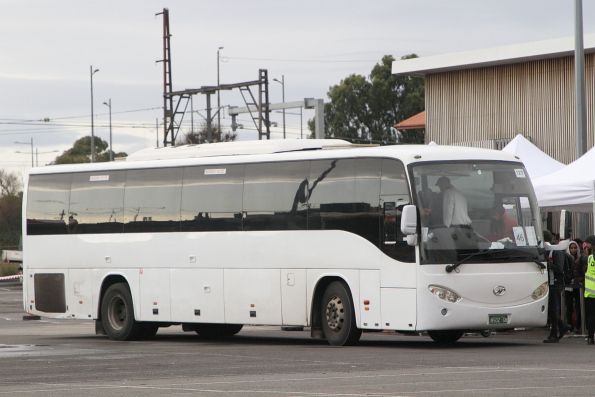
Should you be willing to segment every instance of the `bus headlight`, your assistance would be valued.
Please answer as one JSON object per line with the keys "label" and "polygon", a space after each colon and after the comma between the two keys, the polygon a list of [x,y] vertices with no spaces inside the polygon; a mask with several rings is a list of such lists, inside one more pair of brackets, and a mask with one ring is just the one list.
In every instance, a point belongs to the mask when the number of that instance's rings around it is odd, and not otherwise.
{"label": "bus headlight", "polygon": [[436,285],[429,285],[428,288],[431,293],[441,299],[453,303],[455,303],[461,300],[461,298],[458,294],[451,290],[445,287]]}
{"label": "bus headlight", "polygon": [[531,297],[535,300],[537,300],[541,298],[547,294],[548,290],[548,282],[544,282],[537,288],[532,292]]}

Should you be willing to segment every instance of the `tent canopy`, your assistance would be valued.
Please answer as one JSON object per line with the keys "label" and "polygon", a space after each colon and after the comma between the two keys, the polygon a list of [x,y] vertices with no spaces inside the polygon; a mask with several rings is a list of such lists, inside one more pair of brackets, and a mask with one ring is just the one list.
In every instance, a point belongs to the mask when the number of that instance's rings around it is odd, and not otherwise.
{"label": "tent canopy", "polygon": [[518,134],[515,138],[510,141],[501,151],[515,155],[521,159],[525,166],[529,175],[532,180],[555,172],[566,166],[562,163],[557,161],[542,151],[522,135]]}
{"label": "tent canopy", "polygon": [[550,209],[567,209],[576,211],[587,212],[592,212],[595,200],[594,186],[595,180],[595,146],[581,157],[565,167],[554,173],[533,180],[533,184],[538,201],[540,207],[546,207]]}

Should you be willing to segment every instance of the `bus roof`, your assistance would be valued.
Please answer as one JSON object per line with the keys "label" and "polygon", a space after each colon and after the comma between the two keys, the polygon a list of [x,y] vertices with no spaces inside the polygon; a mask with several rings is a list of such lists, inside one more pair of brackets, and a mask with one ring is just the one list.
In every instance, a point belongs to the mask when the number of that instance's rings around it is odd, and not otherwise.
{"label": "bus roof", "polygon": [[338,139],[286,139],[284,140],[268,140],[229,142],[221,142],[209,144],[186,145],[144,149],[134,153],[127,157],[126,161],[159,160],[168,159],[228,156],[254,154],[266,154],[290,152],[305,150],[318,150],[342,148],[348,148],[353,146],[350,142]]}
{"label": "bus roof", "polygon": [[155,149],[147,149],[131,155],[127,161],[56,165],[34,168],[28,174],[45,174],[75,172],[87,172],[107,170],[153,168],[199,165],[207,165],[320,159],[360,157],[374,157],[395,158],[401,160],[405,165],[418,162],[458,160],[472,160],[521,161],[517,156],[495,150],[454,146],[428,145],[403,145],[371,146],[353,145],[346,141],[325,139],[321,140],[309,139],[307,140],[263,141],[238,142],[180,146]]}

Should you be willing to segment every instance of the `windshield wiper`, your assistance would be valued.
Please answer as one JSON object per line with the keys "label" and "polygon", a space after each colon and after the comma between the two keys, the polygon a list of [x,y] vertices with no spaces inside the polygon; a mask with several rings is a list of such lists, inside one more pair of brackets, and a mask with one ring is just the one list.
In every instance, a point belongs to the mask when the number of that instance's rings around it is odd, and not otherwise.
{"label": "windshield wiper", "polygon": [[492,250],[488,249],[476,252],[469,255],[454,264],[450,264],[445,267],[445,272],[450,273],[455,270],[461,265],[473,258],[483,255],[496,256],[500,259],[506,258],[511,259],[527,259],[536,264],[537,264],[541,271],[547,268],[543,263],[538,260],[538,257],[527,252],[521,250],[508,248],[502,249]]}
{"label": "windshield wiper", "polygon": [[512,254],[517,254],[515,255],[509,255],[508,258],[511,259],[528,259],[534,263],[538,265],[539,269],[543,271],[548,267],[541,262],[540,262],[538,257],[529,253],[523,251],[511,249],[506,250]]}
{"label": "windshield wiper", "polygon": [[492,250],[487,249],[472,253],[463,258],[463,259],[452,264],[450,264],[445,267],[445,272],[450,273],[469,260],[478,256],[484,255],[487,254],[493,254],[493,250]]}

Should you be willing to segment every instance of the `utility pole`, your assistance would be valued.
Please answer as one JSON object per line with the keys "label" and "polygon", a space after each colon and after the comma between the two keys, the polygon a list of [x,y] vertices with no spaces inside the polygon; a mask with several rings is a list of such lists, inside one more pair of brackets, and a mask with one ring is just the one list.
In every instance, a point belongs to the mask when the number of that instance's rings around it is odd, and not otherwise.
{"label": "utility pole", "polygon": [[300,106],[300,139],[303,139],[303,108],[304,107]]}
{"label": "utility pole", "polygon": [[577,144],[577,158],[581,157],[587,150],[586,112],[585,99],[585,92],[584,57],[583,34],[582,0],[575,0],[575,65],[576,107],[576,122]]}
{"label": "utility pole", "polygon": [[206,119],[207,139],[207,143],[212,143],[213,141],[213,136],[211,120],[212,120],[211,111],[211,93],[209,92],[210,93],[206,93]]}
{"label": "utility pole", "polygon": [[[282,75],[282,79],[280,80],[279,80],[275,78],[273,80],[281,84],[282,88],[282,102],[285,103],[285,90],[284,75]],[[286,129],[285,108],[282,109],[283,125],[283,139],[286,139]]]}
{"label": "utility pole", "polygon": [[95,162],[95,153],[94,130],[94,111],[93,90],[93,76],[97,71],[98,73],[99,69],[93,69],[93,67],[91,64],[90,69],[90,82],[91,104],[91,163]]}
{"label": "utility pole", "polygon": [[[34,167],[35,165],[34,158],[35,154],[34,150],[33,137],[31,137],[30,142],[15,141],[14,143],[16,144],[29,145],[30,143],[31,151],[31,166]],[[24,153],[28,154],[28,152],[23,152],[17,151],[17,153]]]}
{"label": "utility pole", "polygon": [[190,108],[191,126],[191,135],[195,134],[194,133],[194,114],[193,101],[193,97],[191,94],[190,99]]}
{"label": "utility pole", "polygon": [[113,161],[112,139],[112,116],[111,97],[110,99],[109,97],[108,102],[103,102],[103,104],[109,108],[109,162]]}
{"label": "utility pole", "polygon": [[163,59],[155,62],[163,62],[163,96],[164,102],[163,109],[164,113],[163,117],[164,129],[164,136],[163,140],[164,146],[170,145],[175,147],[175,126],[174,122],[175,112],[173,108],[172,85],[171,54],[171,45],[170,40],[171,38],[169,22],[169,12],[167,8],[163,8],[163,12],[154,15],[163,15]]}
{"label": "utility pole", "polygon": [[224,47],[220,46],[217,51],[217,113],[218,121],[217,126],[219,133],[221,129],[220,127],[221,125],[220,104],[220,87],[219,89],[220,83],[220,50],[224,49]]}
{"label": "utility pole", "polygon": [[[587,152],[586,112],[585,97],[584,55],[583,33],[582,0],[575,0],[575,91],[576,115],[577,155],[577,159]],[[587,234],[587,223],[585,219],[578,217],[577,228],[579,235],[583,236]],[[585,319],[585,309],[583,300],[581,300],[581,306],[582,318]],[[586,330],[585,323],[583,320],[582,333],[584,334]],[[582,287],[579,292],[583,293]]]}

